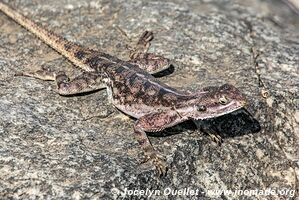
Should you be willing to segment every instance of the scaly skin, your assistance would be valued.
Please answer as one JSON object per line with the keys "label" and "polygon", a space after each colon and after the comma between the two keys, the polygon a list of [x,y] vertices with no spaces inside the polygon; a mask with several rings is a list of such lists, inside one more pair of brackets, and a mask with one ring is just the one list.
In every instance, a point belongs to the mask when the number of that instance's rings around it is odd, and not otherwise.
{"label": "scaly skin", "polygon": [[155,79],[151,74],[161,71],[169,66],[169,60],[165,58],[147,52],[150,42],[153,38],[152,32],[146,31],[140,38],[135,48],[130,55],[130,61],[124,61],[108,54],[84,47],[66,40],[32,21],[17,12],[6,5],[0,2],[0,10],[34,34],[77,66],[86,72],[70,81],[64,72],[54,73],[42,70],[34,72],[20,74],[46,80],[52,80],[56,81],[59,95],[69,95],[81,93],[103,88],[107,89],[109,101],[117,108],[127,114],[137,119],[134,128],[135,135],[137,140],[143,149],[148,161],[152,162],[156,167],[160,174],[165,174],[166,170],[166,164],[152,146],[145,132],[157,132],[187,120],[199,120],[216,117],[229,113],[241,108],[245,105],[246,101],[245,97],[234,86],[227,84],[217,87],[210,87],[202,89],[194,93],[179,91]]}

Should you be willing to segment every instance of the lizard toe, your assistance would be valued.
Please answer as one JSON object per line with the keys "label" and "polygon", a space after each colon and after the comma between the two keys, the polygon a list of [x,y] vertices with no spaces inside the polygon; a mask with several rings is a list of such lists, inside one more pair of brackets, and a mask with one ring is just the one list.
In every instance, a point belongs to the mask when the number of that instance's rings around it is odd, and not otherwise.
{"label": "lizard toe", "polygon": [[159,176],[166,176],[167,170],[167,165],[165,161],[163,159],[159,158],[155,158],[155,160],[153,160],[153,163],[156,168],[157,172],[158,172]]}
{"label": "lizard toe", "polygon": [[162,156],[157,154],[158,153],[152,153],[151,157],[150,155],[150,160],[151,162],[155,167],[159,176],[165,176],[167,171],[167,164],[165,160]]}
{"label": "lizard toe", "polygon": [[165,176],[167,172],[168,168],[167,169],[167,164],[164,158],[156,153],[152,153],[151,155],[147,155],[145,159],[141,162],[141,166],[148,165],[154,166],[158,175],[161,176]]}

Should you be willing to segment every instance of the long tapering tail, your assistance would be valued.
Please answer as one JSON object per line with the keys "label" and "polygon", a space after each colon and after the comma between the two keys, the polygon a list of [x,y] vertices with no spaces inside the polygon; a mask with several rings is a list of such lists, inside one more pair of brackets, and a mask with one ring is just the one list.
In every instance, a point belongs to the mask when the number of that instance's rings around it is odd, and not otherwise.
{"label": "long tapering tail", "polygon": [[67,58],[76,65],[84,70],[89,71],[94,71],[90,67],[86,65],[80,60],[74,56],[74,52],[84,49],[79,45],[71,42],[36,23],[19,13],[5,4],[1,2],[0,3],[0,10],[15,21],[28,30],[38,37],[47,44]]}

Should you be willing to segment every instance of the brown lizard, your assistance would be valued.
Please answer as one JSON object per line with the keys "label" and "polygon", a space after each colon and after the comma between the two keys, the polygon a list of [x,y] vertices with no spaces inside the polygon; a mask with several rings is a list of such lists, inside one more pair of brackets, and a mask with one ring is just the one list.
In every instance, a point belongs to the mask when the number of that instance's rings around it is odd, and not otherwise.
{"label": "brown lizard", "polygon": [[109,101],[117,108],[127,114],[137,119],[134,125],[134,133],[145,154],[147,161],[153,163],[160,174],[165,174],[167,167],[166,163],[162,157],[158,154],[151,144],[145,132],[157,132],[187,120],[200,120],[218,117],[242,108],[246,102],[244,95],[234,86],[227,84],[217,87],[209,87],[201,89],[193,93],[189,92],[179,91],[155,79],[152,74],[169,67],[169,60],[163,57],[147,52],[150,42],[153,38],[153,33],[147,31],[142,35],[130,57],[131,61],[124,61],[108,54],[95,50],[83,47],[77,44],[71,42],[39,25],[6,5],[0,2],[0,10],[11,18],[34,34],[47,44],[71,61],[76,66],[85,71],[81,75],[70,80],[64,72],[55,73],[43,70],[21,73],[25,76],[29,76],[45,80],[52,80],[56,82],[57,86],[57,90],[60,95],[71,95],[95,90],[103,88],[107,89]]}

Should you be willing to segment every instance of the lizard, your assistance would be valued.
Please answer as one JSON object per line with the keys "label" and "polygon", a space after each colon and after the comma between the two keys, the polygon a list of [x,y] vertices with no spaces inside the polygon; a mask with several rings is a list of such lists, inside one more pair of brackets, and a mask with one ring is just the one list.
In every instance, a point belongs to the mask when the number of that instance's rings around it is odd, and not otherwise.
{"label": "lizard", "polygon": [[146,132],[158,133],[166,128],[171,127],[187,120],[201,121],[205,119],[215,118],[235,111],[244,107],[247,101],[245,95],[240,92],[235,86],[227,83],[219,86],[212,86],[199,89],[194,92],[178,90],[168,85],[163,83],[152,75],[163,70],[170,66],[170,60],[161,56],[147,52],[154,34],[149,31],[145,31],[141,36],[134,49],[130,54],[130,60],[126,61],[109,54],[97,50],[84,47],[74,42],[69,41],[62,36],[58,35],[41,25],[18,12],[4,3],[0,1],[0,10],[15,21],[69,60],[77,67],[83,71],[81,75],[70,79],[63,71],[55,72],[44,70],[40,70],[32,72],[24,72],[18,75],[33,77],[38,79],[56,81],[57,93],[63,96],[73,95],[106,88],[109,102],[115,107],[124,113],[136,119],[133,127],[135,136],[137,141],[143,150],[145,157],[145,161],[154,166],[160,175],[164,175],[168,169],[166,160],[157,151],[150,142]]}

